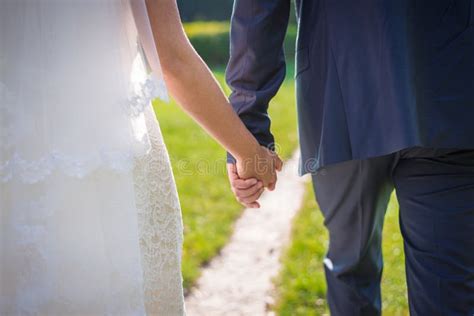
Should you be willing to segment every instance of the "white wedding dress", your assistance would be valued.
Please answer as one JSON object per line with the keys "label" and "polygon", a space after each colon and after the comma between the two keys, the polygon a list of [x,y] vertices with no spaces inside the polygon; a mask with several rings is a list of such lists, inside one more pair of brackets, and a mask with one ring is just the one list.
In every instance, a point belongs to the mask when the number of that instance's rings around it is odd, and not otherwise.
{"label": "white wedding dress", "polygon": [[181,271],[182,221],[177,194],[168,156],[151,103],[152,98],[167,96],[143,0],[0,0],[0,315],[56,315],[60,316],[125,315],[185,315]]}

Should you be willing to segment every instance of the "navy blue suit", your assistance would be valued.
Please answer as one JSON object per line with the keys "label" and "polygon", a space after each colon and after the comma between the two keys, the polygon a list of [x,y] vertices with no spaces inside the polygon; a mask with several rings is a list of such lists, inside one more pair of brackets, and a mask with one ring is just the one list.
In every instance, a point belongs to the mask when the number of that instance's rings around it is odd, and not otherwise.
{"label": "navy blue suit", "polygon": [[[296,53],[296,87],[302,160],[301,173],[312,172],[325,165],[348,160],[369,158],[391,153],[414,146],[445,148],[474,148],[474,123],[474,18],[472,0],[297,0],[298,34]],[[285,60],[282,45],[285,36],[290,10],[290,0],[236,0],[232,19],[231,40],[231,56],[227,72],[227,82],[232,89],[231,104],[262,145],[268,145],[273,142],[267,110],[269,102],[278,90],[285,76]]]}
{"label": "navy blue suit", "polygon": [[[405,244],[410,310],[413,315],[474,315],[474,113],[474,0],[296,0],[298,35],[296,51],[296,86],[301,157],[300,173],[313,173],[315,191],[330,235],[330,244],[325,264],[328,286],[328,300],[332,315],[381,315],[380,280],[382,272],[381,234],[386,206],[395,187],[400,204],[400,222]],[[286,65],[282,46],[289,19],[291,0],[235,0],[231,28],[231,54],[226,77],[232,92],[230,100],[236,112],[262,145],[271,146],[275,141],[270,130],[270,119],[267,113],[268,105],[284,80]]]}

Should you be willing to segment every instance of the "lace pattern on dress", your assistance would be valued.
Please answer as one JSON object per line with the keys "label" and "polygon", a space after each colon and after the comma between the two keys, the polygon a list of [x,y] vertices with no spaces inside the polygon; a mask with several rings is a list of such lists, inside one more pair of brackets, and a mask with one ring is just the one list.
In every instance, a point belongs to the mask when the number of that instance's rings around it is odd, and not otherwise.
{"label": "lace pattern on dress", "polygon": [[[11,213],[11,217],[6,227],[12,230],[6,234],[15,237],[9,257],[16,264],[8,266],[18,272],[17,291],[6,298],[0,297],[0,314],[13,315],[37,315],[39,310],[62,311],[57,314],[100,315],[92,311],[93,306],[84,305],[82,300],[76,302],[74,291],[62,295],[73,282],[82,283],[73,277],[64,282],[57,277],[63,274],[69,276],[72,266],[77,275],[86,276],[95,275],[86,264],[81,272],[82,265],[73,263],[63,271],[58,271],[59,266],[54,264],[59,249],[56,245],[66,245],[64,241],[57,240],[58,226],[57,218],[67,210],[63,210],[63,199],[66,193],[76,196],[77,188],[84,188],[81,199],[91,197],[87,192],[88,187],[101,192],[94,210],[105,213],[97,216],[106,219],[110,214],[117,218],[103,222],[103,228],[109,227],[107,238],[100,241],[97,247],[105,240],[109,240],[108,255],[110,266],[105,266],[107,274],[111,276],[109,287],[111,291],[104,298],[105,315],[115,315],[184,316],[185,312],[181,270],[183,235],[183,226],[179,200],[168,154],[151,104],[143,111],[150,138],[151,148],[147,154],[134,158],[134,168],[127,174],[109,178],[104,170],[80,180],[70,179],[71,183],[61,175],[55,175],[45,180],[55,182],[53,178],[59,176],[59,182],[64,191],[55,190],[48,184],[41,183],[34,185],[19,184],[21,188],[29,188],[27,200],[22,196],[9,212],[8,203],[2,211]],[[124,211],[136,218],[136,253],[141,269],[123,270],[115,266],[114,261],[129,260],[130,251],[133,247],[121,249],[110,229],[117,224],[116,219],[124,216]],[[108,193],[106,189],[111,181],[117,181],[122,176],[133,181],[131,188],[133,200],[128,211],[123,209],[127,207],[122,203],[120,213],[113,206],[116,202],[112,195],[117,192],[114,188]],[[0,197],[10,195],[17,183],[0,183]],[[134,234],[129,231],[122,231],[129,239]],[[121,224],[135,226],[133,222],[128,221]],[[77,218],[86,218],[90,215],[84,213]],[[74,219],[66,225],[75,225]],[[89,260],[76,255],[79,260]],[[77,224],[79,232],[84,229]],[[73,210],[69,209],[72,213],[79,214]],[[71,248],[68,253],[75,253]],[[56,287],[64,285],[65,289]],[[95,221],[89,218],[90,224]],[[101,287],[98,283],[98,294]]]}
{"label": "lace pattern on dress", "polygon": [[134,172],[134,181],[142,257],[145,303],[147,315],[171,315],[176,316],[185,315],[181,270],[181,255],[183,239],[183,226],[179,201],[167,150],[163,141],[160,129],[152,108],[149,106],[145,113],[151,144],[151,149],[150,153],[138,159]]}

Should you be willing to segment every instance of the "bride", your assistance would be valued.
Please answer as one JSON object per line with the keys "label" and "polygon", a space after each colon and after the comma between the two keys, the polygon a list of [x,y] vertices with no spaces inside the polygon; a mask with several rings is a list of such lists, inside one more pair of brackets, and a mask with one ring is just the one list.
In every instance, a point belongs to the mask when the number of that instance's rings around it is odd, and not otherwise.
{"label": "bride", "polygon": [[[70,0],[0,0],[0,315],[184,315],[181,271],[182,222],[179,203],[167,153],[151,104],[153,97],[167,98],[167,89],[180,105],[237,159],[237,170],[241,178],[258,178],[266,187],[272,187],[276,179],[275,170],[282,166],[277,156],[259,145],[234,113],[211,73],[190,45],[183,31],[175,0]],[[251,190],[256,194],[262,189],[255,185]],[[268,168],[256,168],[263,160]]]}

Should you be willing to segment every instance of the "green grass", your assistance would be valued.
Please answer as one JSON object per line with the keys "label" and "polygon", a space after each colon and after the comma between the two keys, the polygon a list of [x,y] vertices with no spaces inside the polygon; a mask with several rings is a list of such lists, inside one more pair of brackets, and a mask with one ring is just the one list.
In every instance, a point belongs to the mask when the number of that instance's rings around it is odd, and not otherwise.
{"label": "green grass", "polygon": [[401,316],[408,315],[407,296],[403,244],[403,240],[399,229],[398,212],[399,207],[394,193],[389,205],[385,220],[383,239],[384,267],[384,275],[382,281],[382,298],[384,311],[384,315]]}
{"label": "green grass", "polygon": [[[276,294],[277,300],[274,308],[278,315],[285,316],[313,316],[329,315],[325,294],[326,288],[322,262],[327,248],[328,240],[328,235],[323,223],[323,218],[315,200],[311,184],[308,184],[306,197],[302,209],[293,222],[293,236],[292,241],[281,260],[283,267],[275,283],[277,290]],[[394,316],[408,315],[403,257],[403,246],[398,224],[398,205],[394,195],[390,203],[386,218],[383,239],[383,250],[385,262],[384,275],[382,282],[383,315]]]}
{"label": "green grass", "polygon": [[[174,102],[166,104],[159,101],[154,105],[169,152],[182,206],[185,234],[183,257],[183,268],[184,286],[188,291],[199,275],[201,267],[212,259],[227,242],[233,230],[233,224],[241,213],[242,208],[235,200],[230,190],[225,169],[225,151],[189,118],[183,112]],[[292,79],[288,79],[272,103],[271,110],[275,132],[278,139],[283,157],[288,158],[296,146],[296,111],[294,103],[294,92]],[[221,67],[214,72],[224,87],[223,71]],[[292,71],[290,66],[290,77]]]}
{"label": "green grass", "polygon": [[[193,22],[189,22],[184,24],[184,28],[187,35],[191,38],[195,36],[204,36],[202,35],[214,36],[224,34],[228,34],[230,26],[230,22],[220,21],[211,21],[213,22],[205,21],[197,21]],[[288,27],[288,34],[296,34],[296,25],[290,24]]]}

